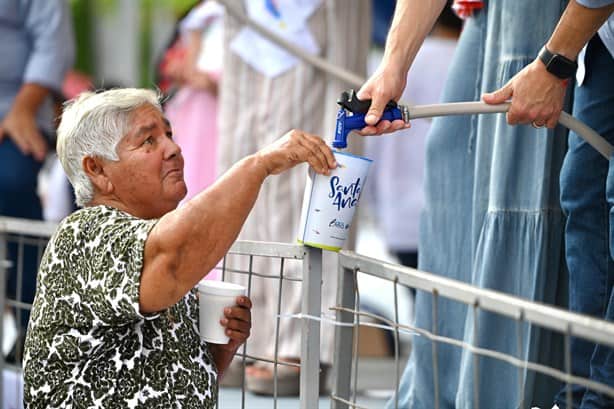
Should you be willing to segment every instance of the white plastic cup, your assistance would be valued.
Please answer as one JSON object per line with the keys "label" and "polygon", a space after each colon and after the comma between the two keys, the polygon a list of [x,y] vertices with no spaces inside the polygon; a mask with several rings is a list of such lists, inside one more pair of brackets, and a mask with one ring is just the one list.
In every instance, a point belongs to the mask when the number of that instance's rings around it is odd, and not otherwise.
{"label": "white plastic cup", "polygon": [[210,343],[225,344],[229,343],[229,338],[225,333],[225,328],[221,325],[220,321],[224,316],[224,308],[231,307],[236,305],[236,297],[246,294],[246,288],[241,285],[220,281],[204,280],[198,283],[200,313],[199,318],[200,335],[203,340]]}
{"label": "white plastic cup", "polygon": [[313,170],[309,170],[304,196],[299,229],[298,242],[313,247],[334,251],[339,251],[343,246],[348,236],[354,214],[364,187],[372,160],[367,158],[343,152],[333,151],[338,167],[332,170],[329,175],[316,174]]}

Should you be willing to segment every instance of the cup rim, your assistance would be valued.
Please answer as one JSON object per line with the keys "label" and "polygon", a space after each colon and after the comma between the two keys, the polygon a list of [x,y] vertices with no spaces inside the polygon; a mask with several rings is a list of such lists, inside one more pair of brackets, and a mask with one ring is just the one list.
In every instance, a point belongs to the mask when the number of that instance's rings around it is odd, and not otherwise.
{"label": "cup rim", "polygon": [[235,296],[244,295],[246,291],[246,287],[239,284],[222,281],[214,280],[201,280],[198,285],[198,291],[205,294],[220,295],[226,295]]}
{"label": "cup rim", "polygon": [[339,150],[333,150],[333,153],[351,157],[364,160],[369,162],[373,162],[373,160],[369,158],[361,156],[347,152],[337,151]]}

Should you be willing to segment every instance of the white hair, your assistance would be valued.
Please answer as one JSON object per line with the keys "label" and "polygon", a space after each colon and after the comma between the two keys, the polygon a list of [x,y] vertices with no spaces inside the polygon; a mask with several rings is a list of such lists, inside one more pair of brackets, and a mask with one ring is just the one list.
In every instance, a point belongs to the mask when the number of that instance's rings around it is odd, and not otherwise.
{"label": "white hair", "polygon": [[91,92],[82,93],[75,99],[66,103],[58,129],[57,146],[57,153],[60,161],[74,189],[77,205],[84,206],[92,200],[94,195],[93,185],[83,168],[83,158],[88,157],[98,157],[113,161],[119,160],[116,150],[117,144],[128,133],[132,114],[137,108],[147,104],[151,105],[162,111],[159,94],[152,90],[129,88],[121,88],[97,93]]}

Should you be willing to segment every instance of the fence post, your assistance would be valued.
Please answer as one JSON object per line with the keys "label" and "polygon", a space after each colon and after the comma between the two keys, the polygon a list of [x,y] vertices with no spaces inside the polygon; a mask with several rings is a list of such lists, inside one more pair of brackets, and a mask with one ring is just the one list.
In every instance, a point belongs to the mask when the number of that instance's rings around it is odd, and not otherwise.
{"label": "fence post", "polygon": [[[350,326],[335,326],[333,372],[332,371],[333,380],[333,395],[349,402],[350,398],[350,392],[352,366],[353,332],[354,328]],[[352,269],[344,268],[339,264],[338,284],[337,295],[337,306],[344,307],[354,311],[355,308],[355,275]],[[354,322],[354,317],[352,313],[343,311],[336,311],[336,322],[347,324]],[[331,404],[331,409],[344,409],[348,408],[348,404],[332,399]]]}
{"label": "fence post", "polygon": [[6,284],[7,270],[11,267],[11,263],[8,259],[8,252],[7,248],[8,244],[6,238],[6,234],[0,231],[0,408],[4,405],[3,385],[4,381],[5,361],[3,348],[1,348],[4,344],[3,340],[5,335],[3,330],[4,328],[4,314],[6,302]]}
{"label": "fence post", "polygon": [[[319,407],[320,346],[320,322],[305,317],[302,321],[301,336],[301,359],[300,382],[300,401],[302,409],[311,409]],[[302,303],[302,314],[311,316],[320,317],[321,313],[322,256],[322,250],[317,248],[305,247],[305,256],[303,262]]]}

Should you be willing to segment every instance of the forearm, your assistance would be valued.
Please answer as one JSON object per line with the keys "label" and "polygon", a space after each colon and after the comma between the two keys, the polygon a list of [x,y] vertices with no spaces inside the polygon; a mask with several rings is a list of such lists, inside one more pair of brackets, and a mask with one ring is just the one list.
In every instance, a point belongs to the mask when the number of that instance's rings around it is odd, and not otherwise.
{"label": "forearm", "polygon": [[[251,155],[237,163],[212,186],[198,195],[176,211],[174,217],[178,220],[172,224],[180,223],[176,227],[177,237],[189,237],[196,238],[201,241],[201,245],[195,245],[192,239],[185,239],[185,263],[189,265],[205,258],[207,267],[213,268],[222,256],[223,257],[238,235],[256,200],[262,184],[269,173],[258,156]],[[188,278],[188,281],[198,281],[201,277]],[[203,249],[209,249],[209,255],[203,255]]]}
{"label": "forearm", "polygon": [[[175,211],[161,219],[159,224],[161,228],[169,228],[169,233],[177,240],[176,244],[181,255],[178,260],[184,267],[179,270],[182,275],[181,279],[187,283],[186,288],[190,288],[201,279],[203,274],[215,265],[225,254],[238,235],[257,198],[261,185],[268,174],[265,168],[256,156],[249,156],[236,164],[217,182]],[[204,267],[202,271],[191,271],[187,266],[200,265]]]}
{"label": "forearm", "polygon": [[49,89],[41,85],[34,83],[24,83],[15,98],[12,109],[14,111],[24,112],[34,116],[49,94]]}
{"label": "forearm", "polygon": [[383,60],[389,65],[396,67],[403,72],[407,72],[424,40],[432,28],[434,23],[441,12],[446,3],[446,0],[399,0],[397,3],[392,23],[388,35]]}
{"label": "forearm", "polygon": [[597,8],[591,8],[585,7],[572,0],[568,5],[546,46],[551,52],[562,55],[574,61],[580,51],[614,10],[614,4],[608,6]]}
{"label": "forearm", "polygon": [[[146,244],[144,272],[141,281],[141,308],[143,312],[151,312],[160,310],[172,305],[200,281],[207,272],[211,270],[226,253],[238,235],[257,198],[261,185],[269,173],[258,156],[254,155],[245,158],[236,164],[212,186],[199,194],[179,208],[162,217],[151,232]],[[142,281],[149,280],[149,284]]]}
{"label": "forearm", "polygon": [[213,357],[214,362],[218,372],[218,380],[222,378],[226,370],[230,364],[234,356],[235,356],[236,350],[233,352],[223,348],[224,345],[218,344],[209,344],[209,349]]}

